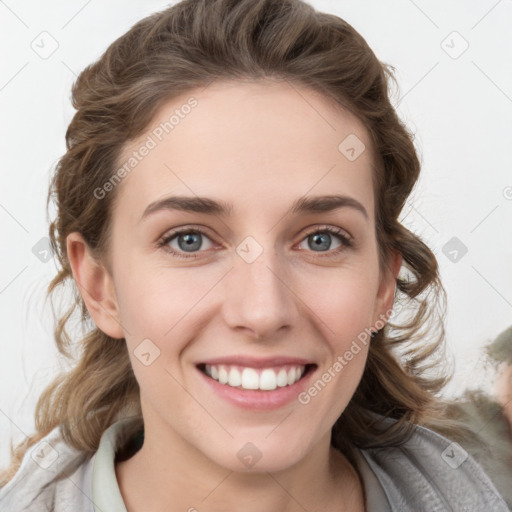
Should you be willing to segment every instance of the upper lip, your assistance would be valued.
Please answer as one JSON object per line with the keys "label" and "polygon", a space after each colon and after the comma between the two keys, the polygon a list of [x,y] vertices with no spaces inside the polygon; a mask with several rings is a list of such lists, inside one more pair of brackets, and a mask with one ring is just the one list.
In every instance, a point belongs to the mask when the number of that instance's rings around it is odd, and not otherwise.
{"label": "upper lip", "polygon": [[302,365],[315,364],[310,360],[302,358],[283,356],[278,356],[262,358],[238,355],[236,356],[231,356],[219,357],[202,361],[197,365],[202,365],[206,364],[211,365],[235,365],[252,368],[261,368],[288,365]]}

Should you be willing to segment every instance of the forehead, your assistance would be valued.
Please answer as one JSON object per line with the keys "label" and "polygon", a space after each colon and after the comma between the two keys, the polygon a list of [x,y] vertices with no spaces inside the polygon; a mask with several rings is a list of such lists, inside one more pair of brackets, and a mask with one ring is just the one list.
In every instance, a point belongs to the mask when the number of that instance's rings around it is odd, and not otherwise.
{"label": "forehead", "polygon": [[214,83],[205,88],[193,90],[169,101],[161,107],[144,133],[125,147],[117,164],[128,170],[118,186],[116,205],[135,222],[150,202],[168,195],[207,196],[233,203],[236,215],[253,206],[264,207],[266,212],[282,203],[290,204],[298,197],[306,195],[342,194],[350,195],[365,204],[370,214],[373,210],[372,160],[369,135],[361,121],[351,113],[324,96],[308,88],[285,82],[224,82]]}

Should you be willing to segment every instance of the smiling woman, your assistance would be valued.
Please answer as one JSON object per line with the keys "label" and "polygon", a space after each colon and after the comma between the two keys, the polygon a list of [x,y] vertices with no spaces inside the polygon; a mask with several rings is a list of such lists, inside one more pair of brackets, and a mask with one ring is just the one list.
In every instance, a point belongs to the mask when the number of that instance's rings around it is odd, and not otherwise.
{"label": "smiling woman", "polygon": [[[51,241],[62,268],[49,287],[50,295],[68,280],[75,284],[75,302],[59,320],[54,334],[63,355],[77,343],[80,350],[75,365],[41,394],[36,413],[36,433],[19,446],[2,478],[0,505],[11,512],[34,509],[105,511],[285,511],[507,510],[505,503],[477,463],[454,442],[460,426],[443,418],[443,406],[435,397],[447,379],[436,371],[443,357],[443,292],[435,256],[423,242],[396,220],[421,171],[412,139],[388,100],[388,79],[394,78],[388,66],[379,62],[362,37],[341,18],[319,12],[300,0],[185,0],[136,24],[78,77],[73,89],[73,103],[77,111],[66,133],[67,149],[56,170],[48,200],[56,199],[57,216],[50,226]],[[82,340],[71,340],[65,327],[77,308],[85,328],[90,318],[95,323]],[[392,324],[392,315],[403,309],[409,313]]]}

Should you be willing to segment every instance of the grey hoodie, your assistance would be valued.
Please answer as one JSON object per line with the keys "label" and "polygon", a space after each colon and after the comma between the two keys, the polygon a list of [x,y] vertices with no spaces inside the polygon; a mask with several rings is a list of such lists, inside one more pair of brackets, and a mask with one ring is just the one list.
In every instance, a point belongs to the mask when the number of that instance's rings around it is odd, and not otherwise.
{"label": "grey hoodie", "polygon": [[[399,447],[378,448],[356,451],[357,467],[362,478],[365,492],[367,512],[508,512],[509,509],[483,470],[459,445],[428,429],[418,426],[408,441]],[[115,474],[115,455],[126,428],[132,419],[122,419],[110,426],[103,434],[97,451],[91,458],[65,444],[58,426],[34,446],[26,452],[20,468],[11,481],[0,490],[0,512],[126,512]]]}

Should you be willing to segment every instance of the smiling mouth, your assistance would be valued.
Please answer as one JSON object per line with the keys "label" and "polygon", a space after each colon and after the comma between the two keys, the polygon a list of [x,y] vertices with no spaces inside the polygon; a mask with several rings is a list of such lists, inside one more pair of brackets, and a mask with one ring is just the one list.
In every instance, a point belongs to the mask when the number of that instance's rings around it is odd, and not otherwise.
{"label": "smiling mouth", "polygon": [[239,389],[248,390],[270,391],[280,388],[288,387],[293,385],[299,381],[316,368],[316,364],[308,364],[304,365],[292,364],[269,368],[255,368],[224,364],[199,364],[197,366],[200,371],[212,379],[224,385]]}

